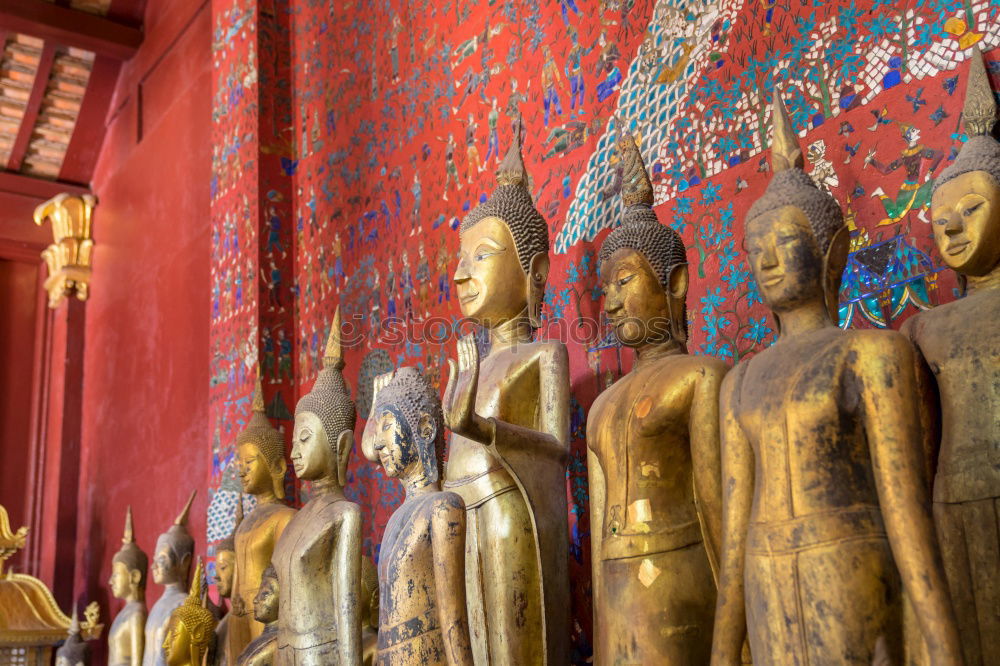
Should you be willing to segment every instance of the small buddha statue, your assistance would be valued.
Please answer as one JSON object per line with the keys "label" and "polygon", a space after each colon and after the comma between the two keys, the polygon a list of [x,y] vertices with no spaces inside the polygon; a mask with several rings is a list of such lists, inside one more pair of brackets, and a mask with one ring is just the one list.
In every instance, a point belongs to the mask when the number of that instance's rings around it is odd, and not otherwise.
{"label": "small buddha statue", "polygon": [[277,629],[277,623],[279,608],[279,596],[277,574],[273,565],[269,565],[263,573],[260,587],[253,600],[254,618],[265,626],[263,632],[246,647],[236,663],[240,666],[272,666],[275,660]]}
{"label": "small buddha statue", "polygon": [[162,646],[167,666],[202,666],[210,661],[215,635],[216,620],[211,611],[205,607],[201,593],[203,581],[203,566],[199,557],[189,593],[184,602],[172,612]]}
{"label": "small buddha statue", "polygon": [[721,538],[721,507],[718,394],[727,366],[716,358],[686,353],[687,258],[683,242],[675,230],[660,223],[653,211],[653,190],[635,142],[628,136],[619,143],[623,166],[624,221],[605,240],[597,258],[604,295],[604,309],[620,343],[636,351],[634,369],[598,396],[587,420],[595,634],[595,664],[635,663],[704,664],[710,660],[716,588],[712,567]]}
{"label": "small buddha statue", "polygon": [[835,323],[840,278],[847,260],[848,237],[840,208],[830,195],[820,191],[805,172],[798,140],[777,94],[772,117],[771,184],[747,212],[744,244],[753,276],[778,325],[779,338],[772,346],[739,363],[726,377],[721,388],[720,417],[722,448],[723,538],[712,664],[739,664],[745,633],[755,664],[817,663],[871,665],[881,639],[892,663],[902,663],[902,595],[904,586],[935,666],[961,663],[961,650],[931,519],[923,459],[914,353],[906,338],[894,331],[840,330]]}
{"label": "small buddha statue", "polygon": [[1000,432],[1000,262],[1000,144],[990,134],[997,119],[997,106],[978,46],[970,64],[963,121],[968,138],[953,164],[944,169],[935,181],[931,205],[933,235],[944,263],[960,275],[967,292],[963,298],[918,314],[907,321],[902,329],[916,345],[933,376],[929,413],[940,418],[940,442],[934,441],[933,515],[967,666],[1000,664],[1000,587],[996,583],[1000,565]]}
{"label": "small buddha statue", "polygon": [[263,625],[251,617],[252,600],[259,588],[261,575],[266,567],[270,565],[275,544],[296,511],[283,503],[286,466],[284,436],[270,424],[266,416],[261,380],[258,375],[252,406],[252,416],[247,426],[236,438],[237,459],[243,492],[256,497],[256,506],[241,523],[234,535],[236,566],[234,578],[232,610],[227,629],[227,653],[234,658],[241,653],[248,643],[263,631]]}
{"label": "small buddha statue", "polygon": [[[242,494],[238,498],[235,510],[233,533],[218,543],[216,547],[216,563],[214,581],[221,599],[231,599],[236,562],[234,535],[243,519],[243,509]],[[235,661],[236,657],[229,654],[228,649],[228,625],[233,612],[231,607],[229,612],[224,615],[216,627],[217,664],[227,666]]]}
{"label": "small buddha statue", "polygon": [[55,666],[89,666],[90,660],[90,646],[81,637],[81,629],[76,608],[74,604],[68,636],[64,643],[57,649],[55,659]]}
{"label": "small buddha statue", "polygon": [[361,571],[361,508],[346,498],[343,491],[348,459],[353,446],[356,417],[355,407],[342,374],[343,364],[340,342],[340,309],[334,317],[321,371],[311,391],[300,399],[296,408],[291,459],[297,476],[312,483],[313,497],[292,518],[275,548],[273,559],[280,591],[276,664],[301,666],[337,664],[355,666],[362,664]]}
{"label": "small buddha statue", "polygon": [[145,600],[145,593],[148,557],[135,543],[132,512],[130,505],[127,509],[122,546],[112,559],[112,571],[108,584],[113,596],[126,602],[124,607],[115,617],[108,634],[108,666],[140,666],[143,661],[143,653],[147,615]]}
{"label": "small buddha statue", "polygon": [[453,361],[444,400],[445,420],[452,434],[443,488],[461,496],[466,506],[466,577],[468,617],[476,663],[565,664],[569,659],[569,600],[566,480],[570,408],[568,352],[563,342],[533,339],[541,320],[541,306],[549,270],[547,223],[533,205],[521,156],[519,127],[513,144],[498,169],[498,186],[489,199],[471,211],[460,226],[460,256],[454,279],[463,315],[486,329],[490,349],[482,360],[472,334],[458,342],[458,364]]}
{"label": "small buddha statue", "polygon": [[158,538],[151,568],[154,582],[165,587],[163,594],[152,607],[146,621],[143,660],[143,666],[166,666],[163,648],[167,626],[172,612],[183,603],[187,597],[186,589],[190,567],[194,551],[194,541],[187,529],[188,516],[196,491],[192,492],[184,508],[170,528]]}
{"label": "small buddha statue", "polygon": [[381,666],[473,664],[465,598],[465,506],[459,494],[440,490],[439,471],[443,466],[445,441],[441,402],[436,392],[414,367],[399,368],[390,382],[375,395],[374,406],[365,430],[366,450],[373,450],[387,477],[401,479],[406,497],[389,519],[382,540],[379,556],[380,609],[377,662]]}

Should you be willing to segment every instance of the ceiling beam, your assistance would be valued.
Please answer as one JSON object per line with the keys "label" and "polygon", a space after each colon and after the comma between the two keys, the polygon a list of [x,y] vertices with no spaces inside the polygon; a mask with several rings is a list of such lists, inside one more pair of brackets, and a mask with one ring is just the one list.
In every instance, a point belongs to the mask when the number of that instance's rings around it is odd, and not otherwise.
{"label": "ceiling beam", "polygon": [[95,15],[39,0],[0,0],[0,28],[12,32],[27,34],[65,46],[80,48],[120,60],[127,60],[133,56],[142,42],[143,36],[141,30]]}
{"label": "ceiling beam", "polygon": [[63,181],[55,181],[32,177],[17,173],[6,171],[0,171],[0,192],[12,194],[29,198],[41,203],[61,193],[82,194],[92,193],[88,187],[80,184]]}
{"label": "ceiling beam", "polygon": [[16,137],[8,158],[7,169],[11,171],[20,171],[25,156],[28,148],[48,85],[55,54],[55,44],[45,41],[38,63],[32,87]]}

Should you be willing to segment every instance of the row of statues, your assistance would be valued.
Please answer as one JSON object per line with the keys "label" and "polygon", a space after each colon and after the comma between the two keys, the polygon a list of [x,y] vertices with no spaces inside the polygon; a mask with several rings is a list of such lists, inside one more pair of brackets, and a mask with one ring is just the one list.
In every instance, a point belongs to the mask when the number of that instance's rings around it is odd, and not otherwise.
{"label": "row of statues", "polygon": [[[596,664],[882,663],[983,664],[1000,662],[1000,539],[1000,331],[1000,145],[989,135],[997,112],[980,55],[972,63],[964,115],[969,140],[934,185],[933,234],[946,264],[963,276],[969,295],[910,319],[903,331],[843,331],[835,325],[839,283],[848,252],[848,232],[838,203],[807,176],[799,143],[777,95],[772,116],[771,183],[746,214],[744,247],[754,279],[780,330],[776,343],[731,369],[716,359],[688,354],[686,300],[689,278],[683,240],[654,214],[652,187],[634,141],[622,140],[624,218],[604,241],[597,258],[605,311],[620,343],[637,353],[633,369],[596,399],[587,422]],[[361,453],[403,484],[405,498],[386,525],[376,572],[361,552],[361,510],[343,494],[357,414],[344,378],[337,311],[319,378],[296,407],[291,459],[297,478],[312,483],[312,497],[298,512],[281,503],[285,466],[281,438],[265,419],[259,387],[251,421],[237,441],[242,486],[258,503],[217,552],[219,591],[231,595],[231,609],[217,629],[200,598],[198,574],[186,598],[180,593],[194,550],[181,518],[158,542],[153,577],[168,588],[146,619],[141,606],[146,562],[127,529],[125,543],[113,563],[112,590],[128,603],[111,630],[111,664],[201,664],[214,644],[217,664],[569,664],[566,476],[569,422],[569,360],[563,343],[535,339],[549,266],[548,228],[530,198],[518,133],[499,169],[496,192],[462,221],[456,289],[463,313],[488,333],[483,350],[472,335],[460,340],[442,401],[417,369],[405,367],[375,379],[373,406],[360,442]]]}

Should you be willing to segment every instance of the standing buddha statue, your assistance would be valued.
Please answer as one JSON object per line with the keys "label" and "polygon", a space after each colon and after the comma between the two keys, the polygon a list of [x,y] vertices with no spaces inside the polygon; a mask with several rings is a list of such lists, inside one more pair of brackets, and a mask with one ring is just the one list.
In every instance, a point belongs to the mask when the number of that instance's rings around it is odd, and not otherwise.
{"label": "standing buddha statue", "polygon": [[90,647],[86,641],[82,640],[80,633],[81,629],[76,608],[74,604],[68,636],[63,644],[57,649],[55,657],[55,666],[90,666]]}
{"label": "standing buddha statue", "polygon": [[108,584],[114,597],[126,602],[125,606],[115,617],[108,634],[108,666],[140,666],[143,661],[144,634],[147,616],[145,601],[145,591],[148,562],[147,556],[135,543],[132,512],[130,505],[127,510],[122,546],[112,559],[112,572]]}
{"label": "standing buddha statue", "polygon": [[167,666],[204,666],[214,644],[216,621],[213,613],[204,606],[202,597],[203,569],[201,558],[199,558],[189,593],[184,602],[172,612],[162,646]]}
{"label": "standing buddha statue", "polygon": [[380,666],[405,666],[416,663],[426,666],[473,665],[465,597],[465,508],[460,495],[440,490],[439,471],[443,466],[445,442],[443,417],[438,394],[415,368],[403,367],[374,397],[374,406],[365,429],[365,450],[373,450],[387,477],[401,479],[405,490],[405,499],[388,520],[379,553],[380,612],[377,661]]}
{"label": "standing buddha statue", "polygon": [[143,660],[143,666],[166,666],[163,644],[168,622],[172,612],[184,602],[187,596],[185,591],[194,550],[194,540],[187,529],[188,516],[196,491],[192,491],[186,505],[171,527],[158,538],[151,569],[155,583],[165,586],[164,592],[151,609],[146,621]]}
{"label": "standing buddha statue", "polygon": [[[236,559],[234,536],[244,518],[242,494],[239,494],[235,510],[233,532],[216,545],[216,561],[214,581],[221,599],[232,598]],[[228,636],[228,628],[230,619],[234,614],[231,601],[230,611],[224,615],[217,625],[216,630],[216,663],[220,666],[228,666],[235,662],[236,656],[229,653]]]}
{"label": "standing buddha statue", "polygon": [[340,314],[338,308],[332,324],[321,371],[311,391],[300,399],[296,407],[292,454],[291,458],[297,477],[312,482],[313,497],[293,517],[275,548],[273,559],[280,591],[276,664],[291,666],[358,666],[362,663],[361,572],[361,507],[345,498],[343,488],[349,456],[353,446],[356,414],[342,370],[344,366],[340,343]]}
{"label": "standing buddha statue", "polygon": [[269,565],[263,573],[260,587],[253,601],[254,616],[257,621],[264,624],[264,631],[246,647],[236,663],[240,666],[272,666],[275,660],[277,629],[277,622],[279,607],[279,595],[277,575],[273,565]]}
{"label": "standing buddha statue", "polygon": [[563,342],[535,340],[549,267],[547,223],[533,205],[520,149],[520,130],[517,126],[513,144],[498,169],[498,186],[489,199],[472,210],[460,226],[460,256],[454,279],[463,315],[487,329],[490,350],[482,360],[472,334],[458,341],[458,364],[449,360],[451,370],[444,400],[445,420],[452,434],[443,488],[461,496],[466,506],[466,580],[469,623],[476,664],[565,664],[569,658],[569,601],[566,480],[569,427],[569,372],[567,351]]}
{"label": "standing buddha statue", "polygon": [[591,495],[591,526],[596,664],[633,663],[707,663],[710,657],[717,586],[712,569],[721,537],[721,505],[718,403],[719,388],[728,367],[712,357],[686,353],[686,299],[688,276],[685,246],[676,231],[660,223],[652,209],[654,194],[637,146],[630,136],[619,143],[623,166],[624,221],[604,241],[597,259],[604,295],[604,310],[621,344],[637,352],[633,370],[597,397],[588,417],[588,472]]}
{"label": "standing buddha statue", "polygon": [[744,243],[753,276],[778,325],[779,338],[773,345],[737,365],[725,378],[721,391],[723,538],[712,664],[738,664],[746,632],[755,663],[831,663],[869,666],[881,641],[893,663],[900,663],[902,648],[902,593],[904,587],[936,666],[961,663],[961,649],[934,534],[924,473],[914,353],[906,338],[894,331],[842,331],[836,324],[839,284],[848,249],[847,230],[837,201],[817,188],[803,169],[802,152],[777,94],[772,115],[771,184],[747,213]]}
{"label": "standing buddha statue", "polygon": [[243,492],[255,496],[256,506],[239,525],[233,536],[236,556],[231,617],[227,623],[227,652],[230,666],[249,642],[263,631],[263,625],[252,618],[252,601],[258,590],[264,569],[270,565],[275,545],[296,511],[283,503],[286,466],[284,437],[272,426],[266,415],[261,379],[258,375],[252,405],[252,415],[247,426],[236,438],[237,461]]}
{"label": "standing buddha statue", "polygon": [[939,398],[940,440],[933,486],[933,513],[967,666],[1000,664],[1000,587],[996,583],[1000,565],[1000,366],[1000,208],[1000,144],[990,134],[997,119],[997,107],[982,58],[977,46],[970,65],[963,119],[969,140],[963,145],[954,163],[946,168],[935,181],[931,207],[933,236],[944,263],[961,275],[967,290],[966,297],[918,314],[907,321],[902,329],[916,344],[932,373]]}

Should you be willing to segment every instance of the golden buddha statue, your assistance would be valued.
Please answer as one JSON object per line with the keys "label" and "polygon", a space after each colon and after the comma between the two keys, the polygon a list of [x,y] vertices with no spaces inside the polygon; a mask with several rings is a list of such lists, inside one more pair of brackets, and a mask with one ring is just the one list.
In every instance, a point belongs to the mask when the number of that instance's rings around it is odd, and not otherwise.
{"label": "golden buddha statue", "polygon": [[439,470],[443,468],[445,442],[443,417],[438,394],[415,368],[403,367],[374,397],[374,406],[366,426],[364,450],[373,450],[387,477],[401,479],[405,490],[405,499],[388,520],[382,540],[379,557],[380,610],[377,663],[382,666],[473,664],[465,597],[465,506],[459,494],[440,491]]}
{"label": "golden buddha statue", "polygon": [[566,664],[569,658],[569,600],[566,481],[569,428],[569,373],[567,349],[560,341],[534,341],[549,269],[547,224],[533,205],[520,152],[520,128],[513,144],[498,169],[498,186],[490,198],[471,211],[460,226],[460,256],[454,279],[463,315],[487,329],[490,349],[481,362],[473,335],[458,342],[458,364],[449,360],[451,370],[444,400],[445,420],[452,434],[443,488],[461,495],[466,507],[466,590],[473,654],[477,664]]}
{"label": "golden buddha statue", "polygon": [[940,445],[931,457],[938,461],[933,483],[933,513],[966,665],[1000,664],[1000,587],[996,582],[1000,566],[1000,426],[1000,261],[1000,144],[990,134],[997,117],[997,108],[978,46],[970,65],[963,119],[968,139],[955,160],[935,181],[931,207],[933,234],[944,263],[961,275],[967,291],[966,297],[915,315],[904,324],[903,331],[913,340],[932,373],[935,386],[930,394],[939,396],[940,425]]}
{"label": "golden buddha statue", "polygon": [[81,629],[76,608],[74,604],[69,632],[66,641],[57,649],[55,657],[55,666],[89,666],[90,660],[90,646],[81,637]]}
{"label": "golden buddha statue", "polygon": [[[219,542],[216,548],[216,563],[214,581],[221,599],[232,598],[236,559],[234,536],[244,518],[242,495],[239,495],[235,509],[233,533]],[[233,612],[231,607],[229,612],[224,615],[217,625],[216,630],[216,663],[221,666],[235,663],[236,656],[231,656],[228,650],[228,625]]]}
{"label": "golden buddha statue", "polygon": [[192,492],[184,508],[170,528],[158,538],[151,568],[154,582],[165,586],[163,594],[152,607],[146,620],[143,659],[143,666],[167,666],[163,647],[167,626],[172,612],[183,603],[187,597],[186,590],[189,572],[194,550],[194,541],[187,529],[188,516],[196,491]]}
{"label": "golden buddha statue", "polygon": [[274,551],[273,560],[278,577],[280,591],[276,664],[301,666],[337,665],[357,666],[362,663],[361,570],[361,508],[346,498],[343,491],[348,459],[353,445],[356,416],[355,407],[342,374],[343,364],[340,342],[340,316],[338,308],[333,321],[324,359],[324,365],[311,392],[301,398],[296,407],[293,446],[291,458],[297,477],[312,482],[313,497],[292,517]]}
{"label": "golden buddha statue", "polygon": [[145,591],[148,562],[147,555],[135,544],[132,513],[130,505],[127,509],[122,546],[112,559],[112,572],[108,584],[114,597],[127,603],[114,619],[108,634],[108,666],[141,666],[143,659],[144,634],[147,616],[145,601]]}
{"label": "golden buddha statue", "polygon": [[728,366],[713,357],[689,355],[686,348],[686,299],[688,276],[684,243],[674,230],[660,223],[652,209],[653,191],[636,143],[629,136],[619,143],[623,164],[624,222],[605,239],[597,260],[604,293],[604,310],[621,344],[636,350],[634,369],[598,396],[588,416],[588,472],[591,495],[591,526],[596,664],[633,663],[706,664],[710,658],[716,594],[713,566],[721,536],[721,507],[718,394]]}
{"label": "golden buddha statue", "polygon": [[241,523],[234,533],[236,564],[234,579],[231,617],[227,623],[227,652],[231,660],[240,654],[249,642],[263,631],[263,625],[251,617],[252,600],[258,591],[262,574],[265,568],[270,565],[275,545],[296,510],[283,503],[286,466],[284,436],[270,424],[266,416],[261,379],[258,375],[252,406],[252,416],[247,426],[236,438],[237,459],[243,492],[255,496],[257,504]]}
{"label": "golden buddha statue", "polygon": [[846,262],[848,239],[840,207],[830,195],[819,190],[803,169],[802,153],[780,99],[775,95],[771,163],[774,174],[768,189],[750,208],[746,218],[745,249],[764,303],[772,310],[780,333],[776,343],[735,367],[722,382],[720,412],[722,448],[723,538],[712,664],[739,664],[745,633],[756,664],[818,663],[871,665],[880,638],[894,663],[901,663],[903,586],[935,665],[962,663],[958,637],[931,520],[923,462],[914,353],[906,339],[894,331],[842,331],[835,323],[840,278]]}
{"label": "golden buddha statue", "polygon": [[272,564],[263,571],[260,587],[253,600],[254,619],[264,625],[264,631],[246,647],[236,663],[240,666],[270,666],[275,662],[277,629],[277,621],[279,609],[279,595],[277,574]]}
{"label": "golden buddha statue", "polygon": [[172,612],[162,646],[167,666],[202,666],[210,657],[210,653],[214,643],[216,622],[214,615],[204,606],[201,593],[203,580],[203,564],[199,557],[189,593],[184,602]]}

